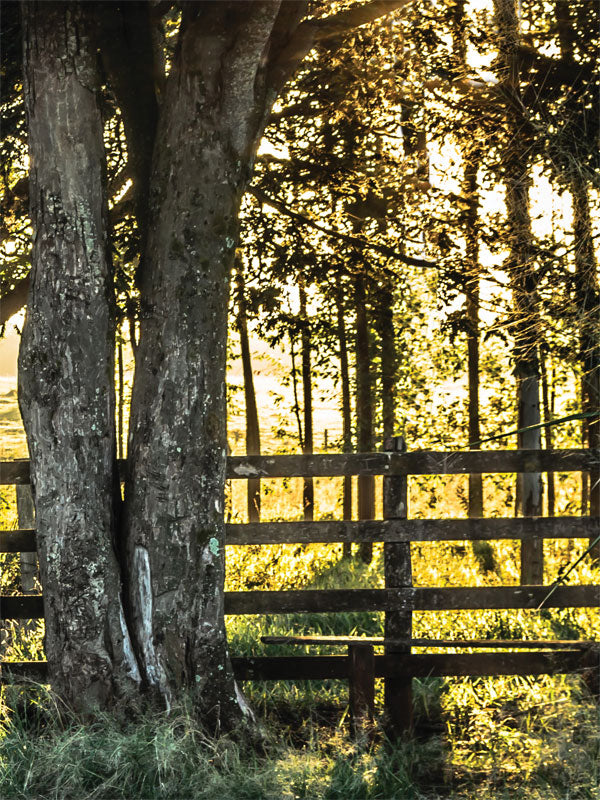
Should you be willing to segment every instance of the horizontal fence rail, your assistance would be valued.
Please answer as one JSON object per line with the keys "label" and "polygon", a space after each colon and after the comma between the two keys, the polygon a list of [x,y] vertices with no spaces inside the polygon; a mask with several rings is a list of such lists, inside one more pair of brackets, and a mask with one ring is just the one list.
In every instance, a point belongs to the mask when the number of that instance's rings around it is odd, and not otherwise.
{"label": "horizontal fence rail", "polygon": [[[550,587],[543,586],[461,587],[424,587],[393,589],[360,589],[257,591],[225,592],[225,613],[230,615],[383,611],[396,611],[408,608],[418,611],[453,610],[523,609],[581,607],[597,607],[600,602],[600,588],[596,585],[558,586],[550,594]],[[43,618],[43,599],[41,595],[0,596],[0,619]]]}
{"label": "horizontal fence rail", "polygon": [[[562,652],[493,653],[393,654],[395,656],[375,655],[375,677],[381,678],[442,677],[470,677],[504,675],[547,675],[583,672],[598,666],[598,654],[587,654],[576,651]],[[237,680],[317,680],[334,679],[347,680],[349,676],[349,661],[347,655],[329,656],[274,656],[232,657],[232,663]],[[46,662],[6,662],[0,665],[0,679],[6,683],[46,682],[48,672]]]}
{"label": "horizontal fence rail", "polygon": [[[537,539],[588,538],[600,531],[600,518],[590,517],[560,517],[546,518],[453,519],[419,519],[356,521],[276,522],[226,525],[226,545],[327,543],[459,541],[514,539],[526,540]],[[22,529],[9,531],[0,531],[0,553],[36,552],[35,530]]]}
{"label": "horizontal fence rail", "polygon": [[[600,449],[566,449],[560,450],[482,450],[448,452],[426,451],[368,453],[259,456],[232,456],[227,458],[227,479],[237,479],[303,477],[337,477],[351,475],[380,475],[489,474],[493,473],[594,471],[600,469]],[[30,480],[28,460],[0,462],[0,484],[27,484]],[[122,461],[118,463],[124,480],[126,472],[126,462]]]}

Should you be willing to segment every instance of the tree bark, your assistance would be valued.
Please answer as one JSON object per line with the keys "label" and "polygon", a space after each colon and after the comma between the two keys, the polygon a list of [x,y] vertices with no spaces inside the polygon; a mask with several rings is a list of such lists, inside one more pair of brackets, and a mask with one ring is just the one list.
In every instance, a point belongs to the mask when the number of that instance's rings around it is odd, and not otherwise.
{"label": "tree bark", "polygon": [[[355,278],[356,341],[355,346],[356,368],[356,406],[357,428],[357,450],[364,453],[371,452],[374,446],[373,435],[373,421],[371,363],[366,297],[365,276],[359,273]],[[358,519],[374,519],[374,476],[358,476]],[[361,559],[366,563],[370,563],[372,556],[372,543],[365,542],[360,544],[359,550]]]}
{"label": "tree bark", "polygon": [[[246,428],[246,454],[251,455],[260,455],[261,451],[260,431],[254,382],[247,322],[247,312],[245,296],[245,284],[243,272],[243,263],[241,258],[236,258],[237,294],[238,315],[237,324],[240,339],[241,355],[244,385]],[[260,522],[261,497],[260,479],[249,479],[247,483],[247,510],[249,523]]]}
{"label": "tree bark", "polygon": [[141,323],[130,421],[130,480],[127,486],[124,539],[127,563],[127,613],[145,684],[167,704],[185,686],[194,693],[199,711],[210,725],[229,727],[250,711],[234,680],[227,648],[223,608],[224,558],[224,525],[223,514],[226,450],[226,411],[225,378],[229,277],[238,236],[238,213],[268,104],[272,103],[261,70],[279,3],[227,4],[184,4],[179,41],[166,85],[157,134],[152,182],[148,248],[141,284]]}
{"label": "tree bark", "polygon": [[[545,448],[549,450],[553,449],[553,433],[552,426],[548,424],[552,421],[554,410],[554,398],[550,399],[548,374],[545,347],[540,352],[541,379],[542,381],[542,398],[545,427]],[[547,477],[547,512],[549,517],[555,516],[555,476],[554,472],[550,471],[546,473]]]}
{"label": "tree bark", "polygon": [[[303,454],[313,454],[314,446],[313,421],[312,383],[311,366],[311,339],[306,304],[306,292],[303,279],[301,276],[299,286],[302,356],[302,375],[303,395],[304,429]],[[305,478],[303,482],[303,517],[306,522],[314,519],[314,486],[312,478]]]}
{"label": "tree bark", "polygon": [[[345,310],[342,289],[338,280],[337,293],[337,328],[339,348],[340,372],[342,398],[342,449],[344,453],[352,452],[351,400],[347,336],[344,315]],[[344,476],[343,483],[343,520],[352,520],[352,476]],[[343,556],[348,558],[351,554],[351,543],[343,543]]]}
{"label": "tree bark", "polygon": [[381,382],[382,416],[383,437],[385,441],[394,435],[395,421],[395,401],[396,367],[397,360],[393,316],[393,293],[390,286],[384,285],[379,293],[379,306],[377,321],[381,345]]}
{"label": "tree bark", "polygon": [[[592,227],[586,183],[580,174],[574,170],[571,179],[571,190],[573,206],[573,228],[574,240],[577,245],[575,249],[575,291],[577,306],[581,315],[579,327],[580,335],[579,344],[580,348],[582,409],[584,413],[595,414],[586,420],[587,447],[600,449],[600,288],[598,282],[598,269],[592,234]],[[591,517],[600,517],[600,471],[590,472],[589,483],[589,513]],[[600,561],[600,543],[595,543],[592,550],[592,558],[596,561]],[[591,546],[595,536],[590,541]]]}
{"label": "tree bark", "polygon": [[[540,324],[529,205],[529,189],[530,179],[527,158],[527,134],[520,109],[522,104],[519,93],[519,71],[517,49],[520,43],[518,14],[515,0],[494,0],[503,78],[512,99],[507,108],[507,141],[503,155],[506,190],[506,203],[510,253],[507,266],[514,303],[512,332],[514,339],[514,359],[519,409],[519,428],[525,428],[540,424],[540,371],[538,347]],[[541,584],[543,580],[543,540],[521,541],[521,580],[523,584]],[[527,473],[519,476],[523,516],[541,516],[543,495],[541,473]],[[520,446],[526,449],[541,449],[541,432],[538,428],[521,433]]]}
{"label": "tree bark", "polygon": [[35,229],[30,296],[19,356],[19,401],[28,439],[37,519],[37,542],[43,591],[49,678],[54,689],[76,709],[87,711],[98,705],[106,707],[138,685],[140,676],[127,633],[120,596],[120,576],[113,546],[115,530],[113,503],[117,479],[115,454],[113,294],[107,243],[102,123],[96,96],[99,83],[88,8],[74,3],[27,3],[23,3],[25,64],[25,93],[29,124],[31,218]]}

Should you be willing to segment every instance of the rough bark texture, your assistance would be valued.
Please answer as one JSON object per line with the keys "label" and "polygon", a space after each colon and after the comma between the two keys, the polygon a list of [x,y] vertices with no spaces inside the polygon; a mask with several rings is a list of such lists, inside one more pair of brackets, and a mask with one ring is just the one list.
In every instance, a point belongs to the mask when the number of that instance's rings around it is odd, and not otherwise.
{"label": "rough bark texture", "polygon": [[36,231],[28,309],[19,358],[19,400],[28,438],[37,517],[37,540],[45,602],[46,646],[51,686],[78,709],[109,705],[116,696],[136,686],[140,676],[126,630],[120,598],[120,577],[114,551],[113,493],[116,473],[115,465],[113,333],[111,319],[112,291],[106,239],[106,211],[103,196],[103,163],[102,123],[96,100],[96,58],[86,9],[74,4],[24,3],[26,100],[29,121],[31,217]]}
{"label": "rough bark texture", "polygon": [[[238,302],[238,312],[237,325],[240,338],[240,342],[244,387],[246,427],[246,454],[251,455],[260,455],[261,451],[260,431],[255,389],[254,385],[250,345],[248,332],[243,265],[241,258],[236,258],[236,267]],[[258,522],[260,518],[261,498],[260,479],[249,479],[247,487],[247,510],[249,522]]]}
{"label": "rough bark texture", "polygon": [[226,452],[225,373],[229,276],[238,235],[238,214],[267,100],[259,66],[263,65],[278,3],[184,5],[180,40],[167,83],[158,127],[152,187],[148,249],[141,286],[142,315],[130,423],[130,478],[126,498],[127,612],[145,682],[167,703],[184,686],[194,689],[204,718],[229,727],[249,710],[234,681],[227,649],[223,611],[224,551],[223,501]]}
{"label": "rough bark texture", "polygon": [[[374,446],[373,435],[373,418],[370,353],[365,281],[364,275],[358,274],[355,279],[356,333],[355,349],[356,357],[356,406],[357,428],[357,452],[371,452]],[[370,476],[358,476],[358,519],[374,519],[374,479]],[[368,564],[372,558],[372,544],[363,542],[360,547],[360,556]]]}
{"label": "rough bark texture", "polygon": [[[540,424],[540,370],[538,349],[540,325],[529,204],[529,173],[526,130],[521,110],[522,101],[519,96],[519,72],[517,49],[520,43],[518,12],[516,0],[494,0],[502,69],[501,77],[513,101],[508,104],[507,119],[507,142],[503,155],[510,254],[507,266],[513,297],[513,326],[514,348],[513,353],[517,386],[519,429]],[[543,583],[543,541],[532,541],[521,544],[521,579],[524,584]],[[539,472],[519,476],[522,512],[524,516],[539,516],[542,512],[542,481]],[[520,434],[519,446],[526,449],[541,449],[541,430],[537,428]]]}

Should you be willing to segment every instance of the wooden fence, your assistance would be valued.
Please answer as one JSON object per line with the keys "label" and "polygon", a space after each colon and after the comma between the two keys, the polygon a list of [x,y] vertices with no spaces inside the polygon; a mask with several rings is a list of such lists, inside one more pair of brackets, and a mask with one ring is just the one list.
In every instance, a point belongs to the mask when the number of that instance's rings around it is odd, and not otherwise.
{"label": "wooden fence", "polygon": [[[412,676],[476,676],[502,674],[543,674],[571,672],[596,666],[577,649],[541,649],[527,652],[411,653],[412,612],[472,609],[518,609],[598,607],[600,596],[600,585],[561,585],[549,595],[549,587],[540,585],[479,587],[413,587],[410,542],[576,538],[594,539],[600,530],[600,517],[577,517],[470,519],[408,519],[407,483],[409,475],[449,475],[477,473],[562,472],[599,472],[600,450],[571,450],[430,452],[398,452],[398,439],[393,439],[385,452],[366,454],[340,454],[232,457],[228,458],[227,479],[330,477],[360,475],[383,475],[383,520],[292,522],[233,524],[226,525],[226,542],[230,545],[301,543],[384,542],[385,588],[363,589],[226,592],[225,614],[256,614],[373,611],[385,611],[385,637],[396,642],[374,657],[374,675],[386,678],[386,709],[398,728],[405,727],[410,716]],[[241,680],[348,679],[350,667],[349,656],[233,657],[234,670]],[[43,597],[34,595],[0,597],[0,618],[38,618],[43,616]],[[35,552],[35,530],[0,531],[0,552]],[[4,664],[4,680],[44,679],[44,663]],[[28,461],[0,463],[0,484],[25,484],[29,482]]]}

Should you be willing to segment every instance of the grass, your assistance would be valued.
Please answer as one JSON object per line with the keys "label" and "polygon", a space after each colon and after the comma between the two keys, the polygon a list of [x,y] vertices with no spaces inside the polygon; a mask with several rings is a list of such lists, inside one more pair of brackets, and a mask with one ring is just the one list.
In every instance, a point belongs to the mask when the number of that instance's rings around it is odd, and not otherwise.
{"label": "grass", "polygon": [[[416,738],[392,748],[379,731],[372,742],[352,743],[347,736],[347,685],[336,681],[254,684],[243,686],[262,723],[265,737],[258,749],[232,737],[215,740],[201,730],[185,702],[168,717],[148,711],[132,722],[107,714],[85,725],[70,716],[44,687],[29,687],[26,697],[14,688],[3,691],[0,742],[0,798],[8,798],[222,798],[288,798],[434,800],[441,798],[460,800],[590,800],[598,794],[599,712],[578,675],[534,678],[414,679]],[[339,545],[227,547],[227,589],[255,589],[375,587],[382,585],[382,547],[375,546],[372,564],[342,559]],[[598,637],[600,615],[597,609],[542,611],[417,612],[414,616],[414,636],[427,638]],[[509,585],[518,583],[519,543],[505,540],[492,544],[497,570],[486,572],[470,546],[460,542],[413,545],[412,552],[415,585]],[[232,654],[247,655],[266,652],[259,638],[265,633],[381,634],[384,618],[378,613],[231,616],[227,621]],[[464,478],[420,478],[410,481],[410,515],[414,517],[465,517]],[[264,482],[263,519],[299,519],[302,486],[299,480]],[[3,629],[3,657],[9,660],[38,659],[43,655],[42,622],[27,626],[9,623]],[[513,476],[485,476],[486,515],[510,517]],[[545,544],[546,582],[582,552],[586,542],[555,540]],[[340,480],[316,480],[317,518],[336,517],[340,512]],[[562,474],[557,485],[558,514],[577,513],[578,477]],[[1,592],[19,592],[19,556],[6,553],[2,559]],[[2,490],[2,528],[17,528],[14,489]],[[244,521],[245,484],[237,481],[231,491],[230,514],[233,521]],[[572,582],[598,583],[598,573],[586,559],[571,578]],[[269,647],[271,655],[302,651],[283,647]],[[377,711],[382,709],[382,684],[377,682]]]}

